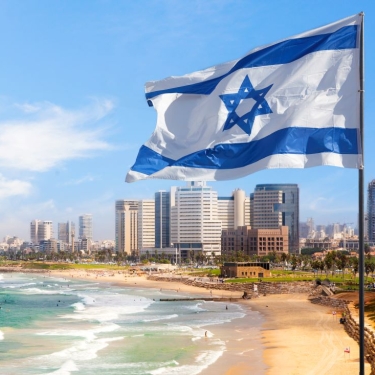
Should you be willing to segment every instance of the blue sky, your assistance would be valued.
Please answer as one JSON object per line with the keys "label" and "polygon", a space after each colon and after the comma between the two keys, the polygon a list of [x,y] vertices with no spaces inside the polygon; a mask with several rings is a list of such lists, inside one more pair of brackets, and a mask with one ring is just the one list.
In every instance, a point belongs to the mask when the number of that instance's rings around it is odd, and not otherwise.
{"label": "blue sky", "polygon": [[[0,61],[0,180],[0,238],[8,234],[29,240],[29,224],[32,219],[51,220],[55,223],[71,220],[77,224],[79,214],[93,213],[94,239],[114,239],[114,203],[116,199],[152,198],[155,191],[186,184],[179,181],[152,180],[126,184],[124,180],[128,170],[134,162],[139,149],[155,129],[156,115],[154,109],[148,107],[144,97],[145,81],[162,79],[172,75],[181,75],[239,58],[251,49],[346,17],[361,11],[365,11],[366,75],[365,148],[365,184],[375,178],[374,118],[375,74],[372,67],[375,56],[375,4],[370,1],[315,0],[311,1],[272,0],[266,1],[209,1],[166,1],[85,0],[73,1],[28,0],[24,1],[2,0],[0,4],[0,43],[3,52]],[[331,167],[319,167],[303,170],[266,170],[237,180],[208,183],[222,195],[230,195],[235,188],[244,189],[248,195],[258,183],[297,183],[300,187],[300,220],[314,217],[315,223],[357,222],[358,171]]]}

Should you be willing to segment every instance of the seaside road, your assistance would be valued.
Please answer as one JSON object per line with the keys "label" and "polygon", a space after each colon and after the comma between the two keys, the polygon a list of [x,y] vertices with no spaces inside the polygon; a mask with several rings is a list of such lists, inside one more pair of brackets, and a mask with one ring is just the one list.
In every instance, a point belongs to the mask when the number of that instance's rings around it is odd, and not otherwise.
{"label": "seaside road", "polygon": [[[359,351],[358,344],[348,336],[343,327],[339,322],[339,316],[333,317],[332,310],[327,307],[315,305],[308,301],[306,295],[268,295],[249,302],[253,309],[261,312],[266,318],[263,327],[263,342],[265,346],[263,357],[265,362],[269,367],[266,373],[268,375],[351,375],[359,373]],[[346,347],[350,347],[350,355],[343,352]],[[366,375],[370,373],[370,366],[366,363]]]}

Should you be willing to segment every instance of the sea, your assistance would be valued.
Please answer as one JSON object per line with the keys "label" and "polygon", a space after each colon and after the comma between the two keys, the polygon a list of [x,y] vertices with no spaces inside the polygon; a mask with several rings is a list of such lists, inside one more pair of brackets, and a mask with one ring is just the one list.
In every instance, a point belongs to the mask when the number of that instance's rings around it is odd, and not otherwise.
{"label": "sea", "polygon": [[226,341],[214,334],[215,327],[230,324],[256,312],[246,311],[241,305],[199,300],[195,301],[163,302],[160,298],[182,298],[181,292],[156,289],[116,286],[109,283],[54,277],[49,275],[26,273],[2,273],[0,277],[0,374],[5,375],[70,375],[76,372],[83,375],[112,375],[118,374],[125,375],[167,375],[171,374],[188,375],[198,374],[213,364],[228,350]]}

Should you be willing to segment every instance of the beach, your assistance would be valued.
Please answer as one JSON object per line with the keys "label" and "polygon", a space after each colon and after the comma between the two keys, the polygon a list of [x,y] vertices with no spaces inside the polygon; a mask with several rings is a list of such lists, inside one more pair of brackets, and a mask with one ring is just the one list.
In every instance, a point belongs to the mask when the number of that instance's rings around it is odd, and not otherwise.
{"label": "beach", "polygon": [[[345,331],[343,325],[339,323],[339,315],[333,316],[330,308],[310,303],[306,294],[290,294],[288,295],[269,295],[249,300],[239,300],[238,303],[253,311],[259,312],[261,324],[260,330],[261,346],[253,345],[258,333],[250,330],[246,333],[246,322],[240,322],[233,332],[226,332],[225,328],[219,326],[212,329],[218,337],[227,338],[229,349],[212,365],[201,374],[203,375],[215,374],[232,375],[242,375],[254,373],[254,368],[261,368],[263,364],[248,362],[247,357],[253,351],[261,351],[266,375],[309,375],[322,374],[339,375],[354,374],[359,372],[359,346]],[[178,282],[169,282],[148,280],[146,276],[138,276],[126,277],[122,274],[110,273],[90,273],[76,271],[70,275],[75,277],[99,280],[129,287],[134,286],[159,289],[168,289],[190,294],[200,294],[219,298],[224,297],[241,298],[242,292],[219,291],[199,288]],[[235,340],[236,329],[241,331],[247,338],[240,341]],[[371,373],[370,365],[366,363],[365,367],[366,375]],[[344,353],[345,348],[350,348],[350,353]],[[62,275],[69,273],[56,273]]]}
{"label": "beach", "polygon": [[[312,304],[305,294],[271,295],[245,300],[240,299],[243,293],[205,289],[183,284],[179,281],[171,282],[149,280],[145,275],[135,275],[131,276],[118,272],[68,270],[47,272],[49,276],[78,280],[88,280],[112,285],[118,287],[155,289],[155,295],[159,291],[173,291],[175,298],[190,296],[204,296],[216,298],[240,298],[235,303],[241,305],[242,309],[253,312],[240,319],[235,319],[227,324],[210,325],[209,330],[214,337],[205,338],[208,346],[211,340],[222,340],[225,344],[226,350],[211,364],[202,370],[199,374],[238,375],[259,374],[274,375],[305,375],[324,374],[337,375],[354,374],[359,372],[359,351],[358,344],[348,336],[339,320],[339,315],[333,316],[330,308]],[[366,375],[370,373],[370,366],[366,363]],[[350,353],[344,353],[345,348],[350,348]],[[228,304],[230,309],[233,304]]]}

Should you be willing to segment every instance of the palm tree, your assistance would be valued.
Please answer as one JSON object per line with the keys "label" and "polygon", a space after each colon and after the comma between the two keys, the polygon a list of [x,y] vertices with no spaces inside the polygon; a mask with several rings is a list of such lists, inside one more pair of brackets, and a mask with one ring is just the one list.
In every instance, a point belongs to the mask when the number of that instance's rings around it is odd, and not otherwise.
{"label": "palm tree", "polygon": [[321,272],[321,276],[325,268],[325,264],[323,260],[320,260],[319,263],[319,268]]}
{"label": "palm tree", "polygon": [[315,269],[317,272],[320,268],[320,261],[318,260],[312,260],[310,263],[311,266],[313,270],[313,271],[315,275]]}
{"label": "palm tree", "polygon": [[374,272],[375,270],[375,265],[373,257],[372,258],[369,254],[366,256],[365,263],[365,271],[367,279],[369,274]]}
{"label": "palm tree", "polygon": [[324,261],[324,263],[326,271],[326,276],[328,276],[328,274],[331,269],[333,265],[333,259],[331,254],[333,253],[329,253],[325,256]]}
{"label": "palm tree", "polygon": [[217,265],[217,262],[218,260],[214,251],[212,251],[211,256],[212,263],[215,265]]}
{"label": "palm tree", "polygon": [[370,252],[370,248],[369,244],[365,243],[367,244],[364,244],[364,250],[365,254],[368,254]]}
{"label": "palm tree", "polygon": [[346,255],[344,253],[340,252],[337,253],[336,265],[338,268],[342,270],[342,277],[344,278],[345,273],[345,269],[348,263],[348,259]]}
{"label": "palm tree", "polygon": [[357,257],[351,257],[350,259],[350,263],[352,268],[352,272],[355,278],[358,272],[359,266],[359,262]]}
{"label": "palm tree", "polygon": [[293,272],[296,268],[297,266],[297,258],[294,253],[291,258],[291,263]]}

